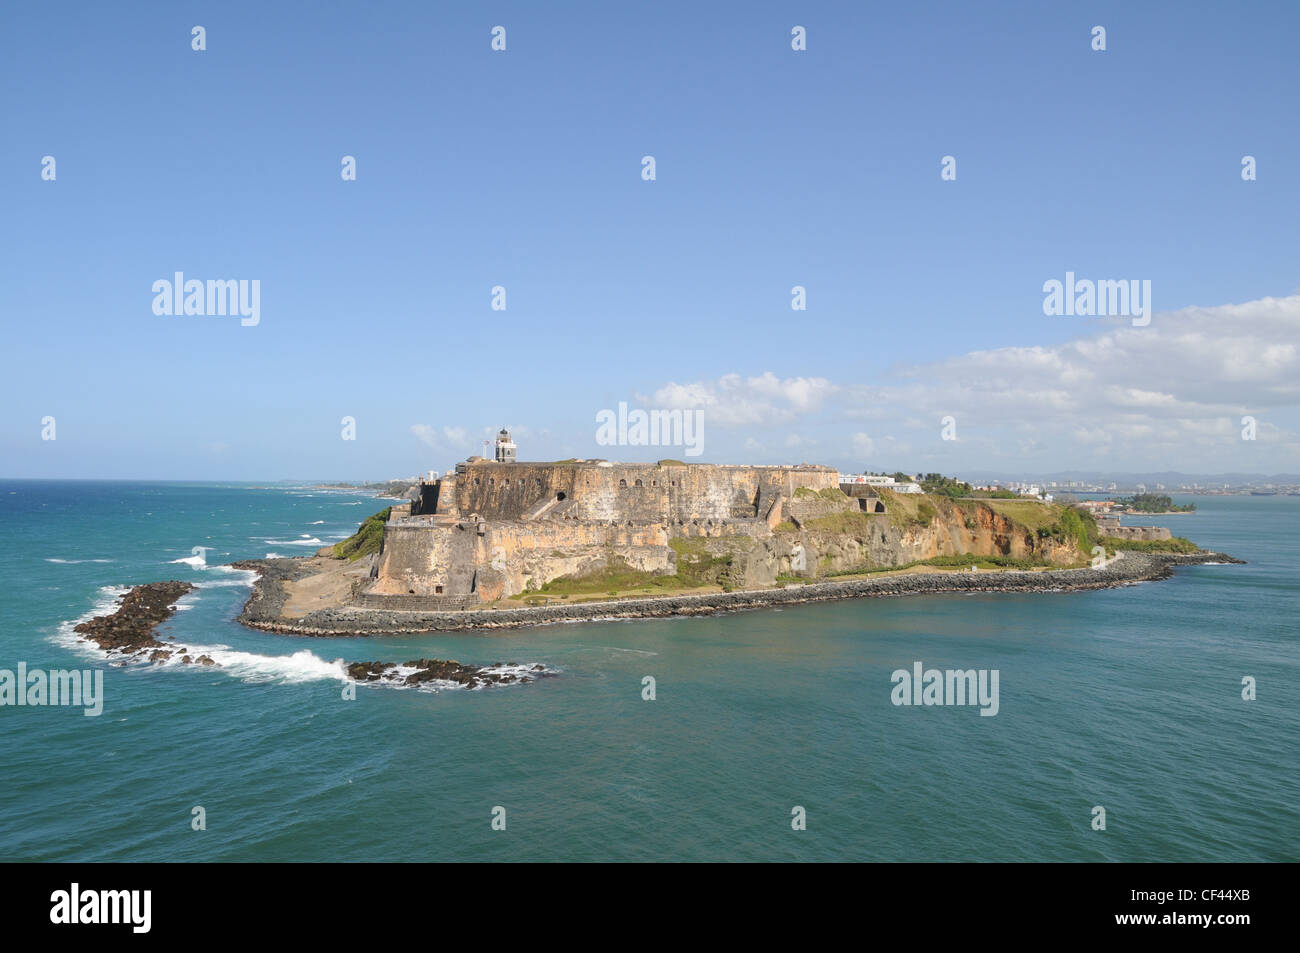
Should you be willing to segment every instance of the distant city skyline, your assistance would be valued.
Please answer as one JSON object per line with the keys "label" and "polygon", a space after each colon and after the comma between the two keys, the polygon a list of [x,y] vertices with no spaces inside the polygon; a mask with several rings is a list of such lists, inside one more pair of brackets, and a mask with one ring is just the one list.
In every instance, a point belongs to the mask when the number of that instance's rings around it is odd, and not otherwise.
{"label": "distant city skyline", "polygon": [[[1026,3],[798,10],[783,4],[656,5],[654,14],[587,3],[369,11],[366,31],[334,11],[234,3],[210,9],[151,4],[58,10],[10,5],[0,16],[6,34],[24,38],[0,64],[7,132],[0,168],[9,244],[1,260],[9,367],[0,388],[0,477],[202,480],[374,479],[450,468],[507,425],[526,460],[584,458],[826,464],[842,469],[1022,474],[1077,470],[1291,473],[1300,471],[1300,133],[1293,120],[1300,8],[1274,4],[1195,10],[1175,4]],[[618,407],[699,416],[698,447],[602,442],[599,420]],[[792,49],[793,27],[804,27],[807,49]],[[188,281],[200,284],[187,316]]]}

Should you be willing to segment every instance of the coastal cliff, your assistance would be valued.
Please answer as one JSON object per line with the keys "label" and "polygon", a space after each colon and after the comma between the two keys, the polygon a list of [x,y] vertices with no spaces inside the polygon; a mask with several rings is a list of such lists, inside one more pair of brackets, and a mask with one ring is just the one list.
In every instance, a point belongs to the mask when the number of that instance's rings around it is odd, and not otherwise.
{"label": "coastal cliff", "polygon": [[[732,509],[730,519],[588,521],[545,519],[416,519],[394,506],[375,552],[375,520],[367,520],[356,537],[314,557],[248,561],[237,564],[260,574],[240,621],[273,631],[313,634],[421,631],[537,624],[554,620],[689,614],[829,599],[927,592],[1049,591],[1100,588],[1167,576],[1174,565],[1201,562],[1236,562],[1231,557],[1201,551],[1185,540],[1138,542],[1102,537],[1090,515],[1076,508],[1030,500],[981,500],[881,491],[853,497],[834,487],[799,488],[771,499],[761,518]],[[440,588],[456,579],[471,594],[446,598]],[[369,538],[369,551],[353,542]]]}

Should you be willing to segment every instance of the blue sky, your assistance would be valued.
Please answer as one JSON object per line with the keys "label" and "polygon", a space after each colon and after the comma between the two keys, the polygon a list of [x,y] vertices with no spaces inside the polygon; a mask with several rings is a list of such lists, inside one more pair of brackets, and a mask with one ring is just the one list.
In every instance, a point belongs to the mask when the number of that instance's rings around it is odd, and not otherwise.
{"label": "blue sky", "polygon": [[[663,448],[597,446],[595,414],[618,403],[704,412],[704,462],[824,462],[846,469],[1296,470],[1300,308],[1297,4],[1049,3],[600,4],[349,4],[209,3],[6,5],[0,16],[4,140],[0,154],[6,366],[0,434],[4,476],[209,479],[376,478],[446,468],[503,423],[515,428],[521,459],[681,457]],[[1097,279],[1150,279],[1156,316],[1147,329],[1113,319],[1043,315],[1043,283],[1068,272]],[[227,316],[155,316],[151,284],[179,270],[190,278],[260,280],[261,323],[250,328]],[[1241,181],[1241,156],[1256,156],[1258,181]],[[940,440],[940,416],[956,418],[958,440]],[[957,180],[940,181],[941,156],[957,158]],[[1241,416],[1258,420],[1258,440],[1240,440]],[[342,156],[356,156],[357,181],[340,179]],[[792,286],[807,288],[807,311],[790,309]],[[507,288],[507,310],[490,310],[492,286]],[[489,49],[494,25],[506,27],[507,51]],[[790,49],[794,25],[807,28],[807,51]],[[1090,30],[1106,27],[1107,51],[1091,50]],[[641,179],[641,156],[655,156],[657,180]],[[205,27],[207,50],[191,50],[193,25]],[[57,179],[41,180],[43,156],[56,158]],[[356,418],[356,440],[341,440],[342,417]],[[41,440],[44,417],[56,418],[57,440]]]}

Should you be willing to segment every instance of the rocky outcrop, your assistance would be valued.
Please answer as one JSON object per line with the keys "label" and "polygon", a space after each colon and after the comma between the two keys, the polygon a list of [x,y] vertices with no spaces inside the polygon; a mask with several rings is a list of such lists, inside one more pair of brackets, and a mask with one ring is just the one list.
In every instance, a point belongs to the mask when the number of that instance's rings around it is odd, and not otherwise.
{"label": "rocky outcrop", "polygon": [[473,689],[495,685],[527,683],[552,674],[543,664],[524,666],[518,663],[498,663],[492,666],[479,666],[465,665],[453,660],[425,659],[421,658],[403,663],[357,662],[349,664],[346,669],[348,676],[357,682],[412,686],[436,682],[454,683],[464,688]]}
{"label": "rocky outcrop", "polygon": [[121,598],[119,606],[111,615],[96,617],[75,626],[74,631],[106,652],[137,658],[146,657],[151,664],[166,661],[178,652],[183,655],[182,662],[196,662],[202,664],[215,664],[206,655],[193,660],[184,649],[160,641],[154,635],[155,628],[175,612],[175,603],[183,596],[196,588],[192,583],[172,580],[136,586]]}

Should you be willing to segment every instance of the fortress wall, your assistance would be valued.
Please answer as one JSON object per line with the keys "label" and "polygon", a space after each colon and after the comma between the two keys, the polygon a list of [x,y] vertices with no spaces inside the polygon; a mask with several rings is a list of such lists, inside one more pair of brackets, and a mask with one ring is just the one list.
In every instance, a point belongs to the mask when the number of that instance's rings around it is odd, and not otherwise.
{"label": "fortress wall", "polygon": [[604,565],[615,553],[632,567],[649,572],[673,572],[668,528],[661,524],[598,524],[573,521],[487,522],[460,521],[424,524],[386,524],[377,580],[368,591],[374,595],[467,596],[473,594],[485,602],[522,592],[531,579],[534,587],[563,575],[586,572]]}
{"label": "fortress wall", "polygon": [[470,593],[473,578],[477,535],[474,529],[458,530],[451,524],[395,524],[390,521],[385,527],[382,547],[378,563],[378,578],[369,591],[379,595],[435,595],[437,586],[443,586],[445,595]]}
{"label": "fortress wall", "polygon": [[517,519],[541,500],[564,494],[570,516],[580,520],[614,521],[635,520],[652,521],[755,518],[778,493],[790,498],[801,485],[815,490],[838,485],[838,472],[828,468],[739,467],[693,464],[617,464],[609,467],[555,464],[499,464],[473,463],[456,479],[456,511],[463,516],[475,513],[487,519]]}
{"label": "fortress wall", "polygon": [[523,592],[531,584],[534,589],[560,576],[585,574],[608,565],[612,556],[638,571],[666,574],[676,571],[676,555],[669,545],[674,536],[715,539],[739,536],[762,537],[770,532],[763,520],[698,520],[669,521],[497,520],[478,522],[467,520],[386,525],[377,580],[367,592],[376,596],[409,594],[452,598],[473,595],[486,602]]}
{"label": "fortress wall", "polygon": [[1105,534],[1121,539],[1133,541],[1152,541],[1167,540],[1172,538],[1171,532],[1167,527],[1145,526],[1117,526],[1104,530]]}
{"label": "fortress wall", "polygon": [[453,478],[426,487],[414,513],[436,512],[446,518],[406,522],[391,520],[386,526],[375,582],[368,591],[373,596],[413,595],[428,598],[496,600],[566,575],[579,575],[603,568],[613,557],[639,571],[674,573],[677,556],[668,543],[672,537],[719,539],[738,536],[761,537],[771,533],[765,516],[774,503],[791,499],[801,486],[814,490],[838,486],[838,472],[824,467],[759,467],[694,464],[504,464],[474,460]]}
{"label": "fortress wall", "polygon": [[486,519],[517,519],[542,499],[554,499],[562,492],[566,499],[574,499],[575,486],[580,484],[578,473],[582,468],[575,465],[479,462],[468,465],[465,473],[457,475],[454,491],[457,511],[460,516],[477,514]]}

